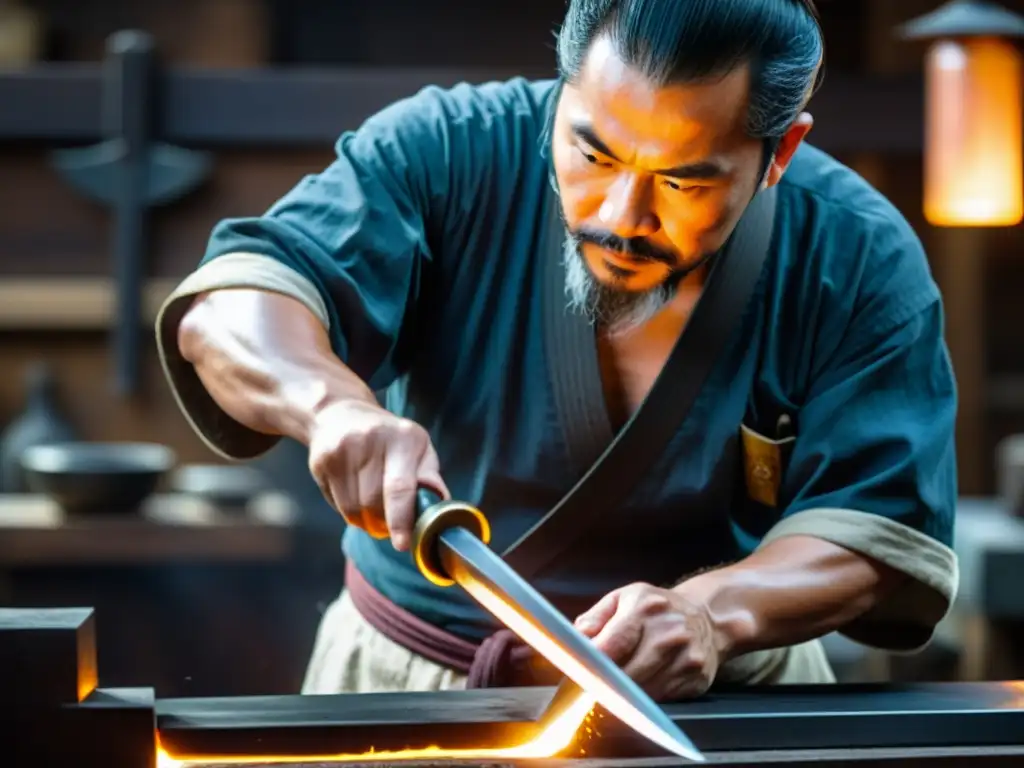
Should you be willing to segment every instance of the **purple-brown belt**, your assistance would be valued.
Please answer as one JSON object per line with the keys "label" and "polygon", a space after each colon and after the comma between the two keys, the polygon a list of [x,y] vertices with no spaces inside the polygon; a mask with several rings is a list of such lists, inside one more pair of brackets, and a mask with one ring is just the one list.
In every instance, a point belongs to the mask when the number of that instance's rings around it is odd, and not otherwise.
{"label": "purple-brown belt", "polygon": [[383,595],[366,580],[349,560],[346,564],[345,585],[357,610],[374,629],[411,652],[456,672],[467,676],[466,688],[488,688],[554,684],[558,677],[554,670],[509,629],[499,630],[478,644],[439,629],[402,608]]}

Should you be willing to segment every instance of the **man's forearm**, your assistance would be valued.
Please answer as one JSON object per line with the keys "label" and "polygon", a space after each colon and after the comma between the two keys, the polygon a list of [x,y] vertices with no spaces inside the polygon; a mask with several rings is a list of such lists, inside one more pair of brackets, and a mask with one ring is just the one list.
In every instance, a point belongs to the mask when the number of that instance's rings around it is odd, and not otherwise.
{"label": "man's forearm", "polygon": [[792,645],[825,635],[842,627],[871,609],[906,577],[898,572],[865,556],[820,539],[804,536],[791,536],[775,540],[743,560],[729,566],[699,574],[677,585],[673,590],[694,602],[708,607],[715,625],[719,650],[726,659],[757,650]]}
{"label": "man's forearm", "polygon": [[302,303],[282,295],[258,290],[234,289],[215,291],[198,297],[179,326],[178,345],[183,357],[195,366],[196,373],[213,399],[230,416],[250,429],[267,434],[284,435],[308,445],[309,432],[317,413],[328,404],[345,398],[376,402],[372,391],[332,353],[327,333],[320,321]]}

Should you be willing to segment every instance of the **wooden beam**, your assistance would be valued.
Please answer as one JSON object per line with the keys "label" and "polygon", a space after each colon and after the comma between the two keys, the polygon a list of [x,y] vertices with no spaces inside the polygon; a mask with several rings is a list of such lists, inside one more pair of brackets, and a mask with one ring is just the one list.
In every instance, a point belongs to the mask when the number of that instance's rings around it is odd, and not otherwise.
{"label": "wooden beam", "polygon": [[965,228],[949,228],[936,231],[931,240],[930,253],[936,280],[942,293],[946,318],[946,338],[956,378],[958,399],[956,435],[959,489],[963,495],[982,495],[989,486],[987,469],[992,466],[992,458],[987,452],[987,384],[985,284],[988,233],[985,229]]}
{"label": "wooden beam", "polygon": [[[162,123],[156,131],[162,140],[186,146],[332,146],[342,132],[358,127],[368,116],[430,84],[445,87],[464,82],[479,83],[516,77],[549,78],[554,73],[513,70],[346,68],[326,70],[269,68],[225,71],[168,70],[160,82]],[[809,107],[816,119],[812,143],[829,152],[918,152],[922,145],[923,93],[921,76],[865,77],[838,74],[830,75]],[[0,104],[18,104],[18,109],[0,109],[0,141],[38,141],[50,143],[90,143],[102,139],[102,66],[94,64],[52,64],[0,75]]]}

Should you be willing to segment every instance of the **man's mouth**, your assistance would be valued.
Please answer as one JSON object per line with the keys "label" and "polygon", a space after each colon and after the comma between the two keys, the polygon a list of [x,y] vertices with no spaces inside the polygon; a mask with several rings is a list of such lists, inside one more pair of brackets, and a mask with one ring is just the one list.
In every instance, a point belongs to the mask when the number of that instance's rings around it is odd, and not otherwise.
{"label": "man's mouth", "polygon": [[622,238],[606,233],[582,231],[575,234],[578,246],[589,246],[598,250],[608,262],[627,266],[636,269],[652,264],[660,264],[672,270],[676,260],[672,254],[654,246],[642,238]]}
{"label": "man's mouth", "polygon": [[633,271],[640,270],[658,263],[652,259],[642,256],[635,255],[613,250],[601,249],[601,257],[607,264],[622,270],[628,270]]}

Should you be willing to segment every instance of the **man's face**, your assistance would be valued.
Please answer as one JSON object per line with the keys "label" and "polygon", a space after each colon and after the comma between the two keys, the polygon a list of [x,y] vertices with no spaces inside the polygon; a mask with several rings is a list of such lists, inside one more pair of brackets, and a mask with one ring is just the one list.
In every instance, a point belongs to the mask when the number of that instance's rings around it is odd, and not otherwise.
{"label": "man's face", "polygon": [[[552,140],[554,165],[564,216],[571,235],[566,247],[569,299],[609,325],[637,325],[652,316],[674,294],[674,277],[721,247],[730,235],[755,192],[763,162],[763,142],[746,134],[750,76],[747,66],[705,83],[656,87],[622,61],[607,38],[598,38],[590,49],[576,82],[564,86],[557,109]],[[768,182],[776,182],[798,143],[783,141]]]}

